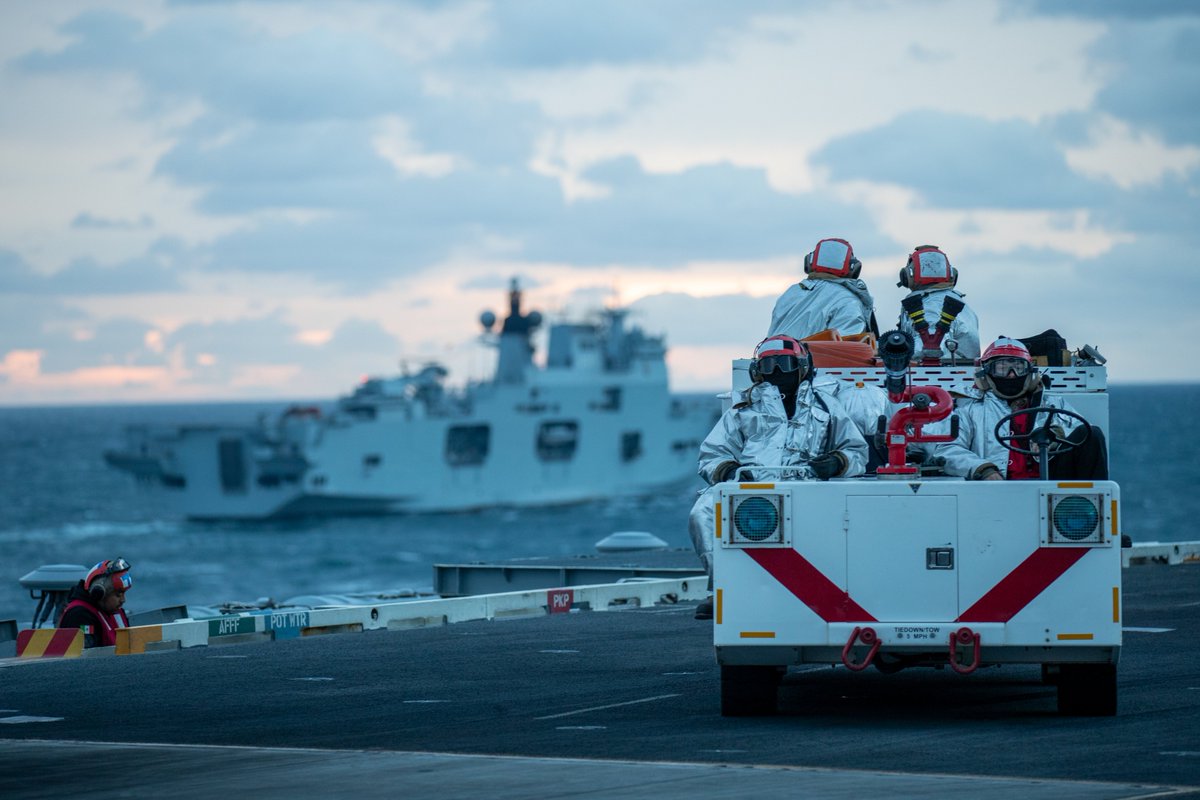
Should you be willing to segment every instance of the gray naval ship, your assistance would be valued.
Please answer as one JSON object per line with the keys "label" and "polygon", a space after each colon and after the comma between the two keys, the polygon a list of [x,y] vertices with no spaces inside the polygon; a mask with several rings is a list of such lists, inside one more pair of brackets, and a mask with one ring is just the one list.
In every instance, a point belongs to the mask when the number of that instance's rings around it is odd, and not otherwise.
{"label": "gray naval ship", "polygon": [[648,493],[695,475],[695,451],[721,411],[717,400],[675,398],[669,391],[665,340],[628,323],[626,309],[605,309],[594,322],[560,322],[550,325],[544,365],[535,364],[533,337],[544,321],[539,311],[522,311],[522,292],[513,280],[507,314],[496,332],[497,315],[486,311],[481,318],[485,339],[498,350],[494,377],[455,392],[446,387],[447,368],[430,362],[414,374],[368,379],[326,411],[314,406],[291,408],[279,416],[243,426],[190,425],[167,429],[136,427],[127,431],[126,441],[104,454],[110,466],[129,472],[181,514],[192,519],[260,519],[304,515],[459,511],[485,507],[547,505]]}

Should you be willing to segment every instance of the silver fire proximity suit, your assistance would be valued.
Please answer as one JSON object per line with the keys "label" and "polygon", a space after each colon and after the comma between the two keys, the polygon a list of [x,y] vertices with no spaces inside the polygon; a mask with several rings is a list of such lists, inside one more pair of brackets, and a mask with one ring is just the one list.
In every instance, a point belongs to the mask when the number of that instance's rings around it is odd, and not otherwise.
{"label": "silver fire proximity suit", "polygon": [[863,475],[867,461],[867,445],[854,422],[834,395],[815,389],[811,381],[804,381],[798,389],[795,413],[788,420],[779,389],[770,383],[757,383],[743,393],[741,401],[726,411],[700,446],[698,473],[711,486],[700,493],[689,516],[689,532],[697,552],[711,577],[711,557],[715,524],[714,505],[716,496],[715,481],[718,477],[732,481],[738,477],[735,473],[724,474],[730,461],[745,466],[789,466],[790,470],[758,470],[755,477],[766,479],[810,480],[817,477],[808,462],[822,455],[837,451],[845,458],[845,465],[838,477]]}
{"label": "silver fire proximity suit", "polygon": [[[950,351],[946,344],[947,340],[953,340],[957,345],[954,355],[956,360],[970,364],[980,357],[981,349],[978,317],[969,306],[964,305],[941,342],[942,359],[950,359]],[[963,295],[952,288],[918,289],[907,296],[921,296],[926,319],[932,332],[941,314],[944,300],[947,296],[962,300]],[[899,319],[898,328],[912,336],[919,352],[922,342],[907,314],[902,309]]]}
{"label": "silver fire proximity suit", "polygon": [[[945,458],[944,472],[949,475],[970,478],[979,478],[982,468],[989,465],[996,468],[1007,478],[1009,451],[1000,444],[993,432],[998,421],[1013,412],[1008,402],[990,391],[979,397],[965,398],[958,401],[955,411],[959,421],[959,434],[956,441],[932,445],[932,455]],[[1042,392],[1037,404],[1072,411],[1077,411],[1062,396],[1048,392]],[[1063,434],[1070,434],[1080,425],[1079,421],[1057,414],[1052,424],[1062,428]],[[935,426],[929,426],[926,431],[942,433],[948,429],[948,420],[943,420]],[[1038,414],[1030,425],[1031,429],[1045,423],[1046,414]],[[1005,438],[1010,432],[1007,424],[1001,429]],[[1020,446],[1029,448],[1029,441]]]}
{"label": "silver fire proximity suit", "polygon": [[801,339],[831,328],[844,336],[860,334],[871,329],[871,324],[874,302],[864,282],[858,279],[816,275],[811,275],[802,281],[789,287],[777,300],[773,310],[768,336],[781,334]]}

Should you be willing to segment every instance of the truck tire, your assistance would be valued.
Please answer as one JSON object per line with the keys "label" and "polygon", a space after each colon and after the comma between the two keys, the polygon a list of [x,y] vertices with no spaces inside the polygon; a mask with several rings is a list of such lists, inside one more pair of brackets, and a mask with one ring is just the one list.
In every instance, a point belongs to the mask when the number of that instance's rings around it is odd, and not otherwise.
{"label": "truck tire", "polygon": [[1115,716],[1117,712],[1117,697],[1116,664],[1062,664],[1056,684],[1059,714],[1077,716]]}
{"label": "truck tire", "polygon": [[763,716],[775,714],[777,710],[778,690],[784,669],[776,666],[721,665],[721,716]]}

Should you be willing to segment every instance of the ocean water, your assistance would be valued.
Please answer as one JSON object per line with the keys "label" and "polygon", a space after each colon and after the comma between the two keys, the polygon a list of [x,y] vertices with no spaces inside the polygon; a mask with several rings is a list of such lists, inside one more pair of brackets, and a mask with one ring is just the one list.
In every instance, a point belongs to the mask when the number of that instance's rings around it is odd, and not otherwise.
{"label": "ocean water", "polygon": [[[90,564],[120,554],[132,563],[135,583],[127,598],[132,612],[174,605],[205,606],[270,597],[280,602],[300,595],[431,589],[434,564],[594,554],[596,542],[615,531],[647,530],[675,548],[690,549],[685,522],[699,482],[657,496],[539,509],[495,509],[472,513],[300,519],[266,523],[197,523],[175,518],[129,476],[107,467],[101,455],[127,425],[252,421],[257,413],[281,410],[281,403],[0,408],[0,618],[28,622],[36,605],[18,579],[44,563]],[[1196,522],[1200,514],[1200,460],[1194,456],[1200,436],[1200,385],[1118,386],[1110,389],[1110,458],[1112,477],[1121,484],[1125,530],[1136,542],[1200,540]]]}

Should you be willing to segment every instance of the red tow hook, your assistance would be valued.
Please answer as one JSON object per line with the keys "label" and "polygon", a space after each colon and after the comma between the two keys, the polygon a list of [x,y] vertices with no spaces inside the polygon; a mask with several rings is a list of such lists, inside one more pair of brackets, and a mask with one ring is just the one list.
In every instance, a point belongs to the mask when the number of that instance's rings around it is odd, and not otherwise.
{"label": "red tow hook", "polygon": [[[842,663],[849,669],[853,671],[861,671],[868,667],[880,648],[881,641],[873,629],[869,627],[865,628],[855,627],[842,652]],[[851,660],[852,649],[858,640],[870,648],[863,661],[857,664]]]}
{"label": "red tow hook", "polygon": [[[949,636],[949,664],[954,671],[960,674],[970,674],[978,668],[980,662],[981,642],[981,635],[967,627],[963,627]],[[973,657],[971,663],[964,665],[959,664],[957,658],[957,650],[959,645],[969,645],[973,643]]]}

